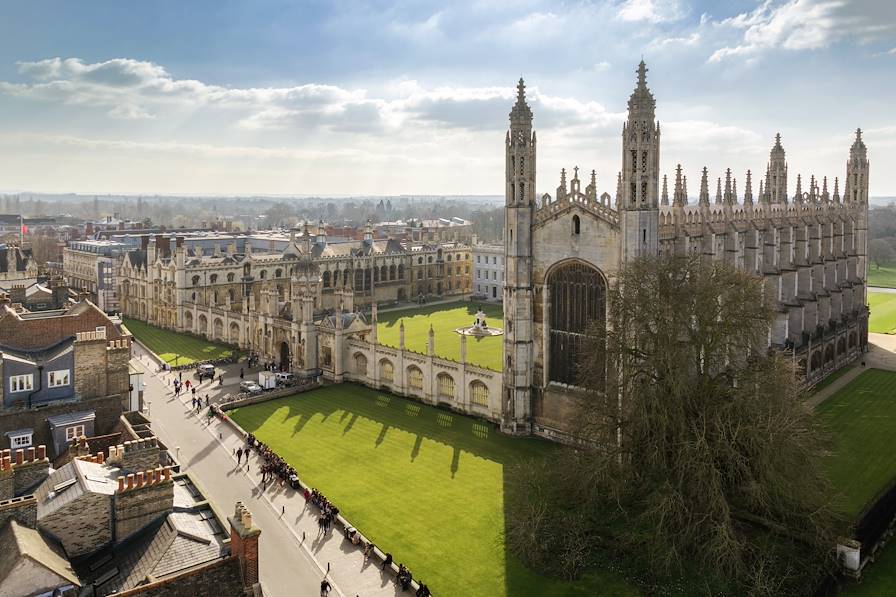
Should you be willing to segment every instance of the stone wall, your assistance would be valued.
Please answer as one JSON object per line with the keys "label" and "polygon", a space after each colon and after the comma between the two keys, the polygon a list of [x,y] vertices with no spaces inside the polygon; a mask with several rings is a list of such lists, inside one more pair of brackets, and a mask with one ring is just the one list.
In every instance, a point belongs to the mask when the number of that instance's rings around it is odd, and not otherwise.
{"label": "stone wall", "polygon": [[37,508],[36,499],[33,494],[2,501],[0,501],[0,528],[7,519],[14,519],[28,528],[36,528]]}
{"label": "stone wall", "polygon": [[170,469],[158,469],[128,475],[126,485],[121,487],[124,477],[119,477],[120,486],[113,499],[113,514],[115,522],[114,536],[117,544],[162,516],[166,515],[173,510],[173,482],[170,477]]}
{"label": "stone wall", "polygon": [[36,449],[32,447],[24,450],[20,449],[13,452],[8,449],[0,451],[0,500],[7,500],[16,496],[20,496],[33,489],[49,476],[50,461],[46,457],[46,448],[43,444]]}
{"label": "stone wall", "polygon": [[92,552],[112,541],[111,506],[110,495],[88,492],[53,512],[41,517],[39,527],[53,536],[60,542],[69,557],[74,557]]}
{"label": "stone wall", "polygon": [[174,577],[118,593],[116,597],[224,597],[238,597],[242,595],[255,595],[250,592],[246,593],[242,591],[238,560],[234,557],[229,557],[221,560],[217,560]]}
{"label": "stone wall", "polygon": [[[32,444],[44,444],[50,446],[54,446],[54,439],[50,433],[49,426],[46,421],[48,417],[63,414],[85,411],[94,411],[96,417],[94,421],[94,432],[98,435],[108,434],[114,431],[122,411],[122,397],[118,395],[111,395],[57,404],[48,405],[39,409],[16,408],[0,410],[0,433],[11,430],[31,428],[33,432]],[[58,456],[54,452],[51,456]]]}
{"label": "stone wall", "polygon": [[108,395],[106,381],[106,368],[107,364],[106,355],[106,341],[103,337],[93,340],[76,342],[75,347],[74,372],[73,376],[75,395],[81,397],[91,397],[101,395]]}
{"label": "stone wall", "polygon": [[119,448],[117,455],[112,460],[119,465],[125,473],[143,471],[156,468],[160,463],[160,450],[157,439],[154,436],[149,438],[127,441]]}

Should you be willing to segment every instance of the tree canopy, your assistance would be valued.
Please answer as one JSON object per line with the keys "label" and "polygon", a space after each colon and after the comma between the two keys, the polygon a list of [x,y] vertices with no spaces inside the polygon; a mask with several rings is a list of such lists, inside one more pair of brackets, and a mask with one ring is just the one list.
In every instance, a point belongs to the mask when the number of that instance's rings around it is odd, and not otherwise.
{"label": "tree canopy", "polygon": [[[659,257],[635,261],[623,267],[610,293],[607,329],[591,329],[580,367],[583,381],[573,447],[566,450],[560,467],[521,470],[517,477],[530,498],[512,505],[511,544],[530,564],[573,576],[611,545],[661,576],[700,578],[705,592],[728,591],[778,595],[806,591],[831,562],[836,523],[829,503],[831,492],[819,461],[825,449],[824,434],[801,398],[801,384],[787,355],[766,348],[774,308],[759,278],[718,262],[686,257]],[[555,537],[555,524],[570,531]],[[550,559],[544,548],[554,551],[557,559]],[[529,525],[528,535],[515,525]]]}

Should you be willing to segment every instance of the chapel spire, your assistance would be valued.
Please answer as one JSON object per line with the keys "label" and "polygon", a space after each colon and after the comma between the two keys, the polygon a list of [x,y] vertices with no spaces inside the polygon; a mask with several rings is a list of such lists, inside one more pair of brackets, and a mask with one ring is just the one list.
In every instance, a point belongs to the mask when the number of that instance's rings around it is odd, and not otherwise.
{"label": "chapel spire", "polygon": [[663,175],[663,179],[661,197],[661,204],[668,206],[669,204],[667,177],[666,175]]}
{"label": "chapel spire", "polygon": [[698,203],[702,205],[709,205],[708,175],[708,169],[704,166],[702,173],[700,190]]}

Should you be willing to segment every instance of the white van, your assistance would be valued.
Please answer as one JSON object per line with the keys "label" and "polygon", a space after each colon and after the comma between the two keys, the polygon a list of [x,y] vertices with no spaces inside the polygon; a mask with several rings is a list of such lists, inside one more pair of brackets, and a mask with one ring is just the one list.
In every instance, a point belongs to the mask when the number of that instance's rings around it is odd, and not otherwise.
{"label": "white van", "polygon": [[289,385],[295,382],[295,375],[290,372],[276,372],[276,377],[278,385]]}

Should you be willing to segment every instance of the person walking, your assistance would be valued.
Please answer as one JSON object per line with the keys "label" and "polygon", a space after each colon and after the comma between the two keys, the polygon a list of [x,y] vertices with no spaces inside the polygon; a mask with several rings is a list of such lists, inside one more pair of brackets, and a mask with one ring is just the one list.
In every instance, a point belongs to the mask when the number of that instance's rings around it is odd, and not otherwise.
{"label": "person walking", "polygon": [[381,570],[385,570],[385,568],[391,566],[393,559],[393,558],[392,554],[387,552],[385,555],[385,557],[381,566]]}
{"label": "person walking", "polygon": [[331,588],[330,584],[325,577],[321,582],[320,587],[320,597],[328,597]]}
{"label": "person walking", "polygon": [[242,367],[240,370],[240,379],[243,380],[244,378],[244,370]]}
{"label": "person walking", "polygon": [[238,448],[236,453],[237,457],[237,459],[238,465],[241,461],[243,453],[243,449],[241,448],[242,447]]}

